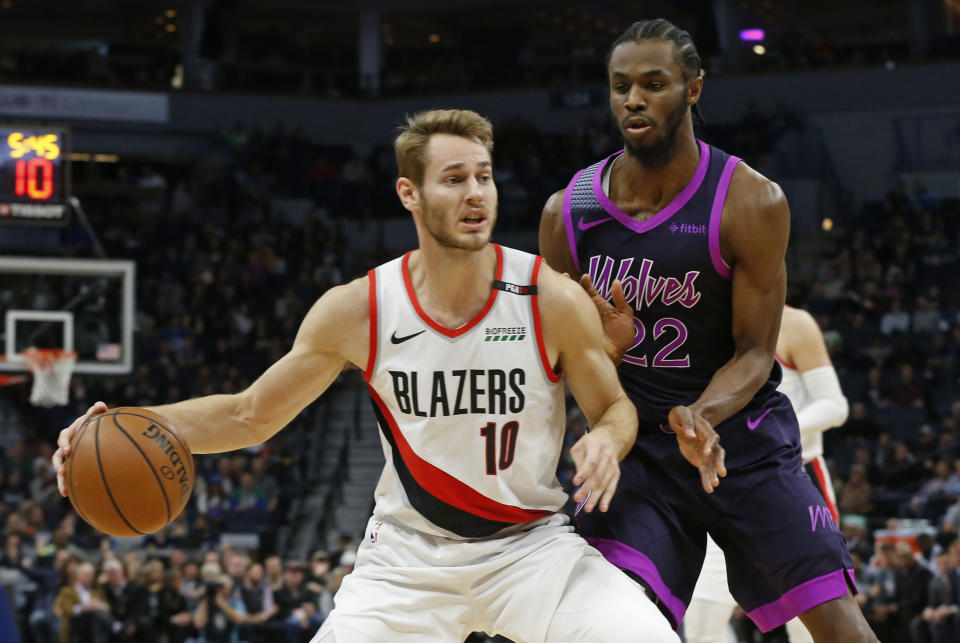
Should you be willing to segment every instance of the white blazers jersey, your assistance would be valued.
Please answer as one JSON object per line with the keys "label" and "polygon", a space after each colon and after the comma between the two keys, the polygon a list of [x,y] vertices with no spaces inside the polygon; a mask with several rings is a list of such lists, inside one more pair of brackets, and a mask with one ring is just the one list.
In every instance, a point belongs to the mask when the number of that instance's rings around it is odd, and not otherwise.
{"label": "white blazers jersey", "polygon": [[417,300],[408,269],[409,254],[370,270],[370,357],[364,374],[379,424],[386,464],[375,492],[376,514],[420,531],[455,538],[483,538],[511,526],[536,520],[560,509],[568,499],[555,477],[565,428],[564,386],[547,361],[537,304],[537,281],[542,258],[493,244],[497,258],[495,278],[486,305],[471,321],[456,329],[446,328],[428,316]]}
{"label": "white blazers jersey", "polygon": [[[782,378],[778,390],[788,397],[796,413],[798,413],[810,403],[810,397],[804,385],[801,377],[795,366],[787,362],[777,354],[776,359],[781,364]],[[802,460],[806,463],[823,454],[823,435],[822,431],[801,432]]]}

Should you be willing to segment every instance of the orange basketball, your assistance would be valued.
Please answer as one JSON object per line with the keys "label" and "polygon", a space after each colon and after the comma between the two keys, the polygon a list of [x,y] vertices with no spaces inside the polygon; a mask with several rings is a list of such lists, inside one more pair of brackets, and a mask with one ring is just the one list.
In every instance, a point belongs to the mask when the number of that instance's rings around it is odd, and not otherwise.
{"label": "orange basketball", "polygon": [[194,486],[195,472],[192,455],[186,444],[167,420],[154,412],[139,407],[119,407],[93,417],[76,432],[72,442],[72,451],[67,461],[66,480],[68,496],[79,516],[98,530],[119,537],[135,537],[156,532],[177,517],[186,505]]}

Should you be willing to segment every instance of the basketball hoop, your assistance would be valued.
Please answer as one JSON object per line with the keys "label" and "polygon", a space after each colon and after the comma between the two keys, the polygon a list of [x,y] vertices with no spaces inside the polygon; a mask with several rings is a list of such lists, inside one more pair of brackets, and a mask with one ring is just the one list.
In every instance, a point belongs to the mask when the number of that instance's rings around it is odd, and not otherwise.
{"label": "basketball hoop", "polygon": [[69,397],[69,384],[77,356],[76,352],[60,349],[47,349],[29,348],[22,353],[33,376],[33,383],[29,400],[35,406],[49,407],[67,404]]}

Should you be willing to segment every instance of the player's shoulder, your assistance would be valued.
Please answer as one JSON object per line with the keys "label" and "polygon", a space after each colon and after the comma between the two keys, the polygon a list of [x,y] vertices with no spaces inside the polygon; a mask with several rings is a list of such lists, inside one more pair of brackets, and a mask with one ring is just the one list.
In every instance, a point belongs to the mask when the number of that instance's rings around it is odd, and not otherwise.
{"label": "player's shoulder", "polygon": [[767,218],[788,215],[787,199],[780,185],[741,160],[734,171],[731,180],[726,202],[732,212],[736,212],[738,216],[757,217]]}
{"label": "player's shoulder", "polygon": [[556,271],[543,260],[537,282],[537,290],[539,307],[541,315],[550,315],[557,319],[570,319],[570,315],[575,315],[580,311],[579,307],[588,305],[588,309],[593,306],[580,284],[571,278]]}
{"label": "player's shoulder", "polygon": [[548,197],[544,205],[542,213],[542,218],[554,221],[561,221],[563,209],[563,205],[566,189],[562,189],[554,192]]}
{"label": "player's shoulder", "polygon": [[807,334],[820,333],[820,329],[818,324],[812,314],[803,309],[786,306],[783,312],[781,326],[792,334],[799,334],[803,333]]}
{"label": "player's shoulder", "polygon": [[370,307],[369,278],[365,275],[344,284],[330,288],[314,303],[304,320],[304,326],[309,336],[320,342],[336,344],[335,343],[349,340],[349,336],[358,329],[366,329],[370,316]]}

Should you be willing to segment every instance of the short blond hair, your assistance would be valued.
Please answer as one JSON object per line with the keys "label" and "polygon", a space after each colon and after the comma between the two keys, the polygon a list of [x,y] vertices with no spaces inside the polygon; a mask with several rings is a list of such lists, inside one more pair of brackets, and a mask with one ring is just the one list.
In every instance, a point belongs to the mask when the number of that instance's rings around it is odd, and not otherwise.
{"label": "short blond hair", "polygon": [[435,134],[449,134],[479,141],[492,154],[494,145],[492,124],[489,120],[474,111],[458,109],[436,109],[417,113],[406,117],[406,122],[398,128],[400,132],[395,140],[394,145],[399,176],[408,178],[418,185],[422,183],[428,145],[430,137]]}

